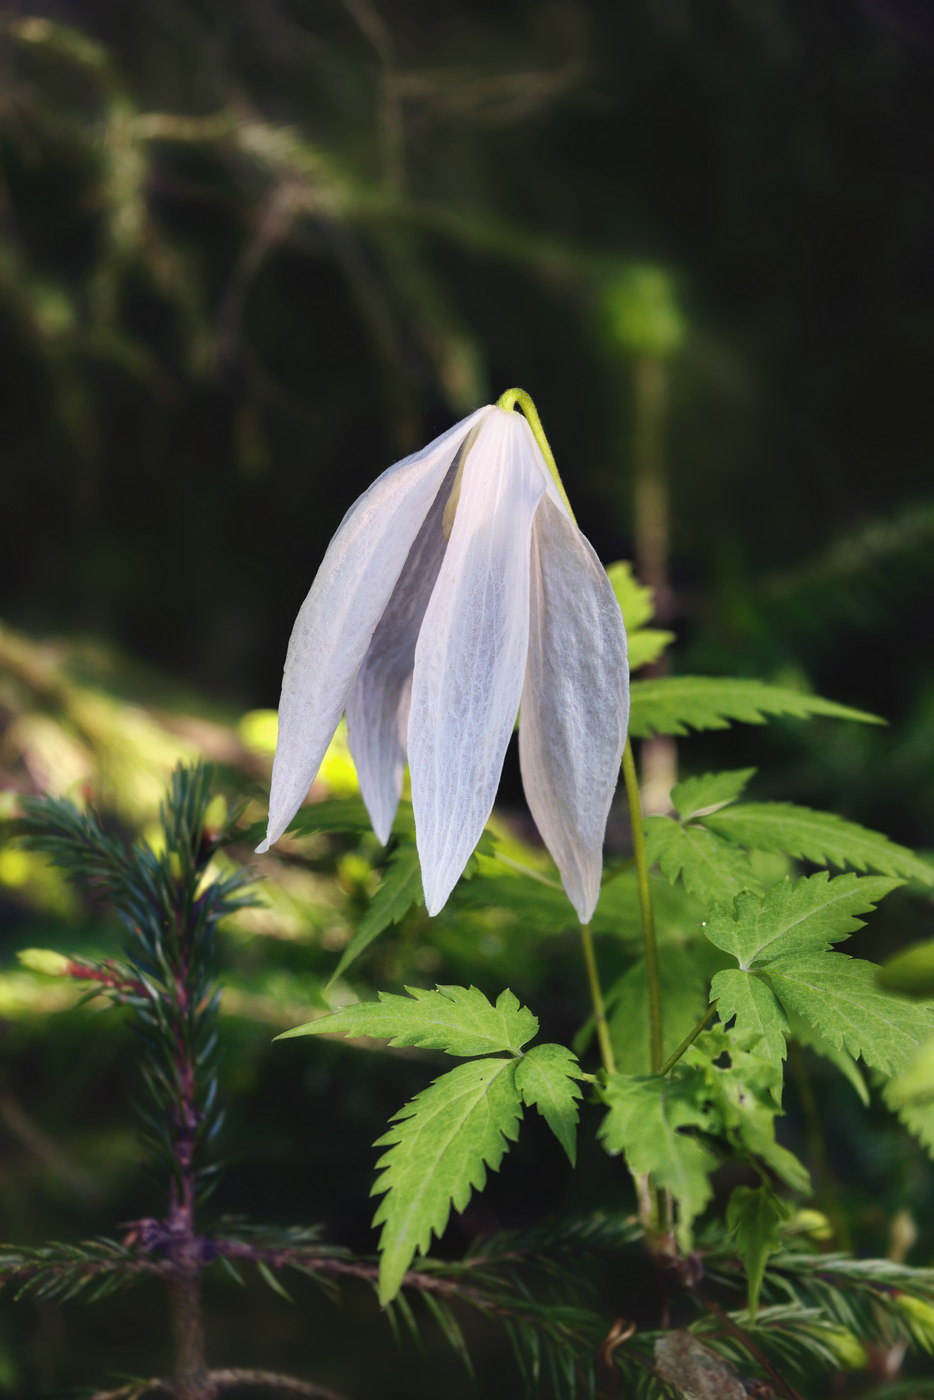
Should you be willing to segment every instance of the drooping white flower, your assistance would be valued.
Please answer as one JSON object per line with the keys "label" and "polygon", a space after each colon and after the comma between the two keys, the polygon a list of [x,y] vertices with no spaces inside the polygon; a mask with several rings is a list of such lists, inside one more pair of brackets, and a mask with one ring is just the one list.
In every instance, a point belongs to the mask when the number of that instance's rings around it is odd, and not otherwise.
{"label": "drooping white flower", "polygon": [[381,475],[349,510],[335,535],[294,625],[285,665],[265,849],[281,835],[304,800],[344,710],[361,792],[380,841],[389,839],[408,761],[425,903],[432,916],[440,911],[480,838],[495,798],[508,742],[520,711],[520,764],[528,805],[581,921],[589,921],[599,896],[603,837],[626,735],[629,703],[625,629],[613,590],[593,549],[577,528],[524,416],[498,407],[484,407]]}

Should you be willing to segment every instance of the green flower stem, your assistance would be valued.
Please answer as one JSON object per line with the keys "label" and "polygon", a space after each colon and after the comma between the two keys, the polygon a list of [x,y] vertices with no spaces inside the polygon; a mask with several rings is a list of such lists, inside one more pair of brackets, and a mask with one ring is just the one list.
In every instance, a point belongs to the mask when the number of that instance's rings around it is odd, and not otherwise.
{"label": "green flower stem", "polygon": [[659,1076],[663,1077],[667,1075],[691,1045],[711,1021],[716,1011],[717,1003],[715,1000],[710,1006],[705,1014],[679,1046],[665,1062],[658,1071]]}
{"label": "green flower stem", "polygon": [[513,409],[517,403],[521,408],[558,488],[563,501],[571,517],[572,521],[576,521],[556,465],[555,459],[543,429],[539,415],[533,401],[527,392],[519,388],[512,388],[504,393],[497,401],[497,407],[507,410]]}
{"label": "green flower stem", "polygon": [[584,957],[593,1008],[597,1037],[606,1074],[614,1074],[616,1070],[615,1058],[609,1034],[604,1002],[597,969],[590,926],[589,924],[580,924]]}
{"label": "green flower stem", "polygon": [[627,738],[622,760],[622,764],[631,822],[633,849],[645,950],[650,1037],[650,1057],[652,1073],[659,1073],[664,1062],[659,962],[639,791],[631,740]]}

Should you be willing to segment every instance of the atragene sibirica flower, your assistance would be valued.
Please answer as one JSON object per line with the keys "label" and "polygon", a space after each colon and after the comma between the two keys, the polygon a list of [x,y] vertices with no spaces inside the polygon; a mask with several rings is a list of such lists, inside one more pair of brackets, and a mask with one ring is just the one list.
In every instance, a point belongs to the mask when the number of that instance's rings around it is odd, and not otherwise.
{"label": "atragene sibirica flower", "polygon": [[379,476],[345,514],[294,624],[284,670],[267,834],[261,853],[283,833],[307,794],[343,712],[363,799],[380,842],[388,841],[408,761],[424,896],[429,915],[440,912],[482,834],[494,803],[509,740],[518,714],[520,765],[528,806],[582,923],[589,922],[599,895],[605,828],[626,735],[629,699],[626,637],[619,604],[594,550],[576,526],[559,480],[552,474],[526,418],[509,408],[485,406]]}

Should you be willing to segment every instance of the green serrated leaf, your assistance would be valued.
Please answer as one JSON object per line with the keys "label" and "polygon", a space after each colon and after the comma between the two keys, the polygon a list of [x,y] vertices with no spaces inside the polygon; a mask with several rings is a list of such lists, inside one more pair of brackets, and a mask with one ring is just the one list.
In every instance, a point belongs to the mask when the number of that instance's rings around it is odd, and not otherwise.
{"label": "green serrated leaf", "polygon": [[678,1131],[680,1127],[691,1125],[706,1126],[706,1117],[682,1084],[665,1081],[657,1077],[637,1078],[617,1074],[608,1077],[603,1093],[609,1110],[597,1134],[610,1154],[624,1152],[630,1171],[635,1175],[650,1173],[656,1185],[671,1191],[679,1207],[677,1232],[682,1248],[690,1248],[693,1219],[704,1209],[712,1194],[708,1177],[718,1164],[716,1157],[696,1139]]}
{"label": "green serrated leaf", "polygon": [[836,1066],[851,1084],[864,1106],[868,1108],[870,1101],[869,1092],[864,1078],[855,1061],[846,1050],[835,1047],[814,1027],[810,1025],[795,1013],[787,1013],[789,1036],[803,1046],[809,1048]]}
{"label": "green serrated leaf", "polygon": [[[716,973],[711,985],[710,997],[717,1000],[720,1020],[725,1023],[735,1017],[736,1030],[746,1033],[751,1032],[762,1036],[758,1052],[781,1069],[786,1053],[787,1017],[773,991],[761,978],[742,969],[730,969]],[[781,1085],[780,1079],[775,1091],[776,1100],[780,1101]]]}
{"label": "green serrated leaf", "polygon": [[769,979],[783,1005],[816,1028],[832,1044],[887,1074],[895,1074],[924,1040],[934,1032],[934,1005],[906,1000],[880,990],[875,981],[876,965],[835,952],[791,955],[777,959],[768,966]]}
{"label": "green serrated leaf", "polygon": [[329,979],[328,986],[344,973],[348,966],[390,925],[398,922],[415,903],[423,904],[423,896],[419,860],[414,842],[403,842],[392,855],[371,903],[343,952],[337,967]]}
{"label": "green serrated leaf", "polygon": [[747,803],[704,817],[704,824],[730,840],[762,850],[782,852],[798,859],[806,859],[818,864],[830,864],[915,879],[927,885],[934,885],[934,868],[907,849],[891,841],[885,836],[833,814],[785,803]]}
{"label": "green serrated leaf", "polygon": [[654,617],[655,607],[653,592],[651,588],[642,584],[633,576],[631,563],[627,561],[617,561],[607,566],[606,572],[620,607],[628,634],[642,627]]}
{"label": "green serrated leaf", "polygon": [[705,934],[712,943],[736,957],[742,968],[765,967],[778,955],[825,950],[831,943],[839,941],[864,925],[857,915],[871,911],[880,900],[902,882],[885,877],[861,877],[850,874],[831,879],[825,871],[794,882],[786,878],[767,891],[764,897],[749,893],[741,894],[735,902],[735,917],[723,909],[715,910],[705,923]]}
{"label": "green serrated leaf", "polygon": [[395,1125],[375,1145],[390,1147],[376,1165],[384,1169],[372,1188],[372,1195],[386,1193],[372,1223],[383,1226],[380,1242],[379,1298],[383,1306],[395,1297],[416,1250],[426,1253],[432,1234],[440,1238],[448,1222],[451,1205],[460,1212],[466,1207],[473,1189],[482,1190],[486,1181],[486,1167],[496,1171],[509,1144],[517,1135],[522,1103],[515,1082],[515,1059],[483,1059],[461,1065],[437,1080],[395,1115]]}
{"label": "green serrated leaf", "polygon": [[648,737],[653,733],[683,735],[691,728],[702,730],[727,728],[734,721],[763,724],[769,715],[786,715],[804,718],[816,715],[876,724],[885,723],[876,716],[811,695],[754,680],[699,676],[672,676],[632,681],[629,731],[632,737]]}
{"label": "green serrated leaf", "polygon": [[629,561],[619,561],[607,567],[607,574],[621,608],[627,633],[629,667],[632,672],[657,659],[668,645],[675,640],[675,635],[671,632],[648,628],[643,625],[653,618],[655,607],[652,589],[640,584],[633,576]]}
{"label": "green serrated leaf", "polygon": [[365,1036],[389,1040],[392,1046],[422,1046],[465,1057],[509,1051],[517,1055],[524,1044],[538,1032],[538,1019],[526,1008],[522,1008],[513,993],[507,990],[501,993],[494,1007],[478,989],[440,985],[435,991],[407,987],[408,997],[379,992],[379,1001],[356,1004],[283,1033],[275,1039],[318,1034],[340,1034],[351,1037]]}
{"label": "green serrated leaf", "polygon": [[657,862],[671,884],[681,874],[686,890],[706,908],[718,903],[730,904],[741,891],[760,888],[746,854],[736,846],[702,827],[693,825],[683,826],[669,817],[651,815],[644,823],[646,839],[647,859],[650,865]]}
{"label": "green serrated leaf", "polygon": [[789,1209],[765,1184],[755,1189],[740,1185],[734,1188],[728,1204],[726,1218],[727,1226],[735,1238],[746,1266],[748,1306],[751,1324],[755,1323],[759,1295],[767,1257],[781,1247],[779,1227],[791,1214]]}
{"label": "green serrated leaf", "polygon": [[[612,1006],[609,1029],[620,1073],[647,1076],[651,1070],[651,1059],[646,966],[644,958],[636,962],[607,993],[607,1004]],[[691,955],[678,945],[667,944],[658,949],[663,1036],[663,1051],[665,1059],[679,1046],[703,1015],[707,1005],[705,983]]]}
{"label": "green serrated leaf", "polygon": [[676,640],[675,634],[670,631],[646,628],[640,628],[627,633],[627,643],[628,659],[630,670],[634,671],[657,660],[669,645]]}
{"label": "green serrated leaf", "polygon": [[518,1063],[516,1069],[516,1084],[525,1105],[537,1107],[565,1150],[573,1167],[576,1161],[576,1133],[578,1118],[577,1100],[581,1098],[581,1090],[574,1081],[582,1075],[577,1059],[566,1047],[556,1044],[543,1044],[532,1047]]}
{"label": "green serrated leaf", "polygon": [[684,821],[715,807],[721,807],[736,800],[757,770],[752,768],[706,774],[688,779],[676,785],[671,792],[671,803]]}

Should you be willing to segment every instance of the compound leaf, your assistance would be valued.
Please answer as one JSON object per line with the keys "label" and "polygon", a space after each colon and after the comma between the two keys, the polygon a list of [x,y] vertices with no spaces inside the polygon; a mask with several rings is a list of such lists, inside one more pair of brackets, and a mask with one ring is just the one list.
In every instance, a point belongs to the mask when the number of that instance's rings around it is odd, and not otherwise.
{"label": "compound leaf", "polygon": [[781,852],[798,859],[860,870],[874,870],[889,875],[916,879],[927,885],[934,885],[934,868],[907,849],[891,841],[885,836],[833,814],[785,803],[746,803],[704,818],[705,825],[732,841],[761,850]]}
{"label": "compound leaf", "polygon": [[817,715],[877,724],[885,723],[876,716],[814,696],[755,680],[699,676],[672,676],[632,681],[629,732],[634,737],[649,737],[652,733],[683,735],[691,728],[703,730],[728,728],[732,721],[763,723],[769,715],[787,715],[804,718]]}
{"label": "compound leaf", "polygon": [[735,845],[700,826],[683,826],[669,817],[651,815],[645,822],[647,857],[650,864],[657,863],[672,885],[680,874],[687,892],[697,898],[706,908],[716,903],[730,903],[744,889],[760,889],[746,854]]}
{"label": "compound leaf", "polygon": [[537,1107],[565,1150],[573,1167],[576,1161],[576,1133],[578,1118],[577,1100],[581,1098],[581,1091],[575,1081],[582,1074],[576,1057],[566,1047],[556,1044],[543,1044],[532,1047],[517,1064],[515,1082],[524,1103],[530,1107]]}
{"label": "compound leaf", "polygon": [[414,903],[423,903],[423,896],[419,860],[414,842],[402,842],[391,856],[381,882],[368,908],[343,952],[337,967],[329,980],[329,985],[334,982],[359,955],[390,925],[401,920]]}
{"label": "compound leaf", "polygon": [[443,1050],[450,1054],[465,1057],[508,1051],[516,1054],[538,1031],[538,1020],[508,989],[501,993],[494,1007],[478,989],[453,986],[440,986],[435,990],[407,988],[408,997],[380,992],[378,1002],[358,1003],[283,1033],[277,1039],[319,1034],[340,1034],[351,1037],[366,1036],[388,1040],[392,1046],[416,1046]]}
{"label": "compound leaf", "polygon": [[485,1188],[487,1167],[497,1170],[510,1140],[516,1140],[522,1108],[515,1080],[516,1059],[480,1059],[461,1065],[439,1078],[395,1115],[394,1125],[375,1145],[390,1147],[376,1164],[383,1169],[370,1194],[385,1194],[372,1223],[383,1226],[380,1241],[379,1297],[383,1307],[395,1297],[416,1251],[427,1252],[432,1233],[439,1238],[447,1226],[451,1205],[460,1212],[466,1207],[473,1190]]}
{"label": "compound leaf", "polygon": [[688,779],[676,785],[671,792],[671,803],[684,821],[714,807],[721,807],[736,800],[756,772],[755,768],[709,773]]}
{"label": "compound leaf", "polygon": [[934,1032],[934,1005],[906,1000],[880,990],[875,981],[876,965],[835,952],[783,956],[768,965],[768,977],[784,1006],[816,1028],[831,1044],[887,1074],[896,1073],[921,1042]]}
{"label": "compound leaf", "polygon": [[735,916],[722,909],[714,911],[705,924],[706,937],[718,947],[735,956],[742,967],[765,967],[778,955],[824,950],[862,926],[863,922],[856,915],[871,911],[877,902],[902,882],[885,877],[861,877],[849,874],[830,879],[826,871],[794,882],[788,877],[776,884],[762,897],[749,893],[740,894],[735,903]]}
{"label": "compound leaf", "polygon": [[655,1184],[671,1191],[679,1206],[677,1233],[683,1248],[690,1248],[692,1220],[704,1209],[712,1194],[708,1175],[718,1166],[717,1158],[695,1138],[678,1131],[681,1126],[692,1125],[707,1126],[703,1110],[691,1101],[690,1087],[678,1082],[668,1082],[658,1077],[637,1078],[616,1074],[608,1077],[603,1093],[610,1109],[599,1130],[599,1135],[611,1156],[623,1151],[630,1170],[634,1175],[651,1173]]}

